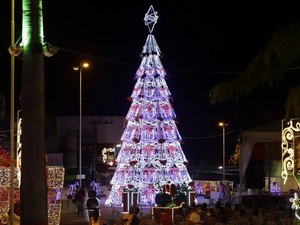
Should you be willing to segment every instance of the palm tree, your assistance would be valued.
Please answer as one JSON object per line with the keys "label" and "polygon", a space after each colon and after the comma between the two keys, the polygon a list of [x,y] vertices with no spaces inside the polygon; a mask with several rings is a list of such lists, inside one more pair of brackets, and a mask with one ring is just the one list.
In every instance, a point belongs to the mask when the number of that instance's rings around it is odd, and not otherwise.
{"label": "palm tree", "polygon": [[21,94],[22,116],[22,156],[20,197],[21,201],[21,225],[48,225],[47,200],[46,165],[45,152],[45,92],[43,42],[43,27],[42,0],[23,0],[23,23],[22,32],[23,54],[22,87]]}
{"label": "palm tree", "polygon": [[[300,69],[299,65],[300,53],[300,20],[285,26],[280,26],[263,49],[252,61],[244,73],[235,79],[224,83],[215,85],[210,92],[209,96],[211,105],[214,105],[219,102],[223,102],[231,100],[235,100],[237,101],[253,92],[257,87],[266,84],[272,88],[276,87],[285,80],[290,75],[291,71],[298,72],[297,69]],[[289,90],[288,96],[286,100],[285,113],[285,118],[288,119],[295,117],[300,117],[300,84],[299,82],[292,86]]]}

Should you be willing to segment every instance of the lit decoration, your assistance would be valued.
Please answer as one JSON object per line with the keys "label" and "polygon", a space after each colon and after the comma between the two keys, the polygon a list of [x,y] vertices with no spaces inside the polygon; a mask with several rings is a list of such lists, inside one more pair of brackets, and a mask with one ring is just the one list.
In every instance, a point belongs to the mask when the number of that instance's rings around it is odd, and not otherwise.
{"label": "lit decoration", "polygon": [[79,187],[80,186],[78,182],[76,182],[73,184],[68,185],[67,197],[68,199],[72,199],[75,195],[76,193],[76,191]]}
{"label": "lit decoration", "polygon": [[62,206],[62,192],[64,179],[65,171],[64,167],[58,166],[47,166],[47,176],[48,196],[48,221],[49,225],[59,225],[60,223],[60,218]]}
{"label": "lit decoration", "polygon": [[[49,225],[60,225],[60,219],[62,203],[61,199],[62,195],[61,196],[63,186],[64,176],[64,168],[59,166],[47,166],[47,174],[48,196],[48,221]],[[0,169],[0,218],[9,211],[10,197],[10,168],[1,166]],[[20,201],[19,184],[18,175],[19,171],[15,170],[14,179],[14,201],[16,202]]]}
{"label": "lit decoration", "polygon": [[[60,225],[60,219],[62,203],[62,191],[64,179],[65,171],[64,167],[58,166],[47,166],[46,169],[47,173],[48,201],[48,225]],[[10,184],[11,186],[10,177],[10,156],[7,150],[6,150],[0,146],[0,218],[5,217],[9,210],[10,204]],[[15,163],[16,167],[14,171],[14,201],[15,203],[20,201],[20,192],[21,170],[21,155],[22,151],[21,144],[21,133],[22,135],[21,119],[18,120],[17,135],[17,146],[16,161]]]}
{"label": "lit decoration", "polygon": [[110,194],[106,202],[106,205],[113,203],[117,205],[122,205],[122,193],[127,192],[129,187],[133,187],[139,192],[139,204],[155,204],[155,195],[161,192],[161,186],[170,183],[181,186],[183,183],[188,184],[192,181],[186,167],[188,161],[185,156],[181,147],[181,143],[182,139],[177,129],[175,112],[170,101],[172,97],[165,80],[166,73],[160,60],[160,50],[152,32],[157,21],[158,17],[152,5],[144,18],[145,24],[149,29],[149,33],[142,51],[142,61],[135,75],[136,82],[130,98],[131,105],[125,119],[125,126],[124,131],[121,137],[122,145],[116,160],[117,168],[111,181],[112,187]]}
{"label": "lit decoration", "polygon": [[60,166],[47,166],[47,184],[49,189],[54,189],[61,188],[63,187],[64,177],[64,168]]}
{"label": "lit decoration", "polygon": [[157,23],[158,15],[157,17],[157,12],[155,11],[154,10],[153,6],[151,5],[148,11],[145,15],[144,20],[146,26],[147,24],[150,33],[152,33],[153,30],[156,23]]}
{"label": "lit decoration", "polygon": [[298,210],[299,212],[300,204],[299,205],[300,201],[298,197],[298,195],[295,191],[294,196],[294,198],[290,198],[290,202],[292,202],[292,204],[291,208],[295,210],[295,215],[298,220],[300,220],[300,216]]}
{"label": "lit decoration", "polygon": [[281,193],[282,191],[277,181],[275,180],[273,181],[271,181],[270,186],[270,192],[273,193]]}
{"label": "lit decoration", "polygon": [[21,126],[22,122],[22,118],[19,118],[17,122],[17,143],[16,150],[17,148],[16,159],[16,167],[17,171],[19,171],[18,175],[18,179],[21,181],[21,154],[22,146],[21,142],[22,128]]}
{"label": "lit decoration", "polygon": [[100,197],[100,188],[101,190],[100,184],[95,182],[96,181],[91,181],[89,187],[89,191],[93,191],[96,195],[96,197]]}
{"label": "lit decoration", "polygon": [[[282,171],[281,175],[284,180],[284,184],[286,183],[289,174],[292,173],[294,178],[297,181],[298,187],[300,183],[300,138],[299,140],[300,134],[300,119],[292,119],[286,123],[283,119],[282,124],[282,141],[281,145],[282,149]],[[299,209],[299,202],[298,194],[294,192],[294,198],[290,198],[290,202],[293,203],[291,207],[293,209],[295,209],[295,215],[298,221],[300,220]]]}
{"label": "lit decoration", "polygon": [[228,165],[232,165],[236,166],[239,165],[240,155],[240,145],[238,144],[236,144],[235,152],[231,155],[229,161],[228,160]]}
{"label": "lit decoration", "polygon": [[1,147],[0,148],[0,166],[9,167],[10,163],[10,157],[9,152],[5,149]]}
{"label": "lit decoration", "polygon": [[114,165],[115,161],[115,148],[103,148],[102,153],[102,158],[103,162],[111,166]]}
{"label": "lit decoration", "polygon": [[[299,139],[300,131],[300,120],[296,119],[293,119],[285,123],[283,120],[282,129],[283,127],[282,134],[282,141],[281,145],[282,149],[282,171],[281,175],[284,180],[284,184],[285,184],[288,178],[289,172],[292,173],[298,184],[299,186],[300,180],[300,175],[297,170],[300,170],[300,160],[299,162],[300,156],[300,143]],[[295,164],[296,160],[298,163]]]}

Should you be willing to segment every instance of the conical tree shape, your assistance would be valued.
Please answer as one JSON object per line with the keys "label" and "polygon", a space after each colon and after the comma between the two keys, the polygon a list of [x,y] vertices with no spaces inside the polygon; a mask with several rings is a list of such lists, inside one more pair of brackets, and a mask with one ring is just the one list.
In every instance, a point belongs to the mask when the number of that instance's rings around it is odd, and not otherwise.
{"label": "conical tree shape", "polygon": [[[148,25],[150,33],[147,38],[142,51],[142,61],[136,73],[136,83],[130,99],[132,103],[126,116],[126,126],[121,138],[122,144],[120,151],[117,158],[117,168],[111,181],[112,187],[107,203],[122,204],[122,194],[124,190],[134,188],[138,190],[139,194],[139,200],[141,204],[154,204],[156,194],[160,192],[160,187],[168,183],[172,183],[175,185],[187,184],[192,181],[186,167],[187,160],[181,148],[181,137],[178,131],[175,120],[176,116],[170,101],[171,95],[165,80],[166,73],[160,60],[160,56],[161,52],[153,34],[151,34],[158,17],[151,6],[148,12],[145,16],[145,24]],[[146,20],[150,17],[150,21]]]}

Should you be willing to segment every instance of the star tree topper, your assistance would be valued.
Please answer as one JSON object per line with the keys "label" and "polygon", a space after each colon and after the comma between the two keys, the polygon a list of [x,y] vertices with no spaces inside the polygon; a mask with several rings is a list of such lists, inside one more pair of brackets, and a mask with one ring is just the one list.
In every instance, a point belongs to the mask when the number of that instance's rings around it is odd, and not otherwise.
{"label": "star tree topper", "polygon": [[157,23],[158,15],[157,17],[157,12],[153,10],[155,9],[153,7],[152,4],[145,15],[144,20],[146,26],[147,24],[150,33],[152,33],[153,30],[156,23]]}

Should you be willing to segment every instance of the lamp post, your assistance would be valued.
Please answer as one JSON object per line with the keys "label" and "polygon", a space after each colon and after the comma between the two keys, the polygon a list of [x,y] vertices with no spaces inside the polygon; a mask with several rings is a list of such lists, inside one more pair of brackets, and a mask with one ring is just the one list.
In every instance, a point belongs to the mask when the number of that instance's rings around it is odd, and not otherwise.
{"label": "lamp post", "polygon": [[78,67],[73,67],[73,69],[77,71],[79,70],[80,79],[79,86],[80,93],[79,96],[79,133],[79,174],[78,179],[79,177],[79,182],[80,188],[82,185],[82,72],[84,68],[88,68],[89,66],[89,64],[85,62],[84,63],[80,63],[80,66]]}
{"label": "lamp post", "polygon": [[225,181],[225,156],[226,158],[225,149],[225,127],[229,125],[224,122],[219,122],[219,126],[222,127],[222,133],[223,147],[223,151],[222,149],[223,155],[223,167],[222,165],[223,172],[222,170],[223,177],[223,181]]}
{"label": "lamp post", "polygon": [[[15,99],[15,61],[14,57],[15,57],[12,53],[11,56],[11,96],[10,117],[11,115],[10,122],[10,204],[9,202],[10,210],[10,216],[9,223],[14,224],[13,220],[14,212],[14,170],[15,170],[14,166],[14,162],[15,158],[14,155],[15,151],[14,150],[15,146],[14,139],[15,123],[14,119],[15,115],[15,107],[14,109],[15,102],[14,97]],[[15,44],[15,13],[15,1],[11,0],[11,46],[12,48]]]}

